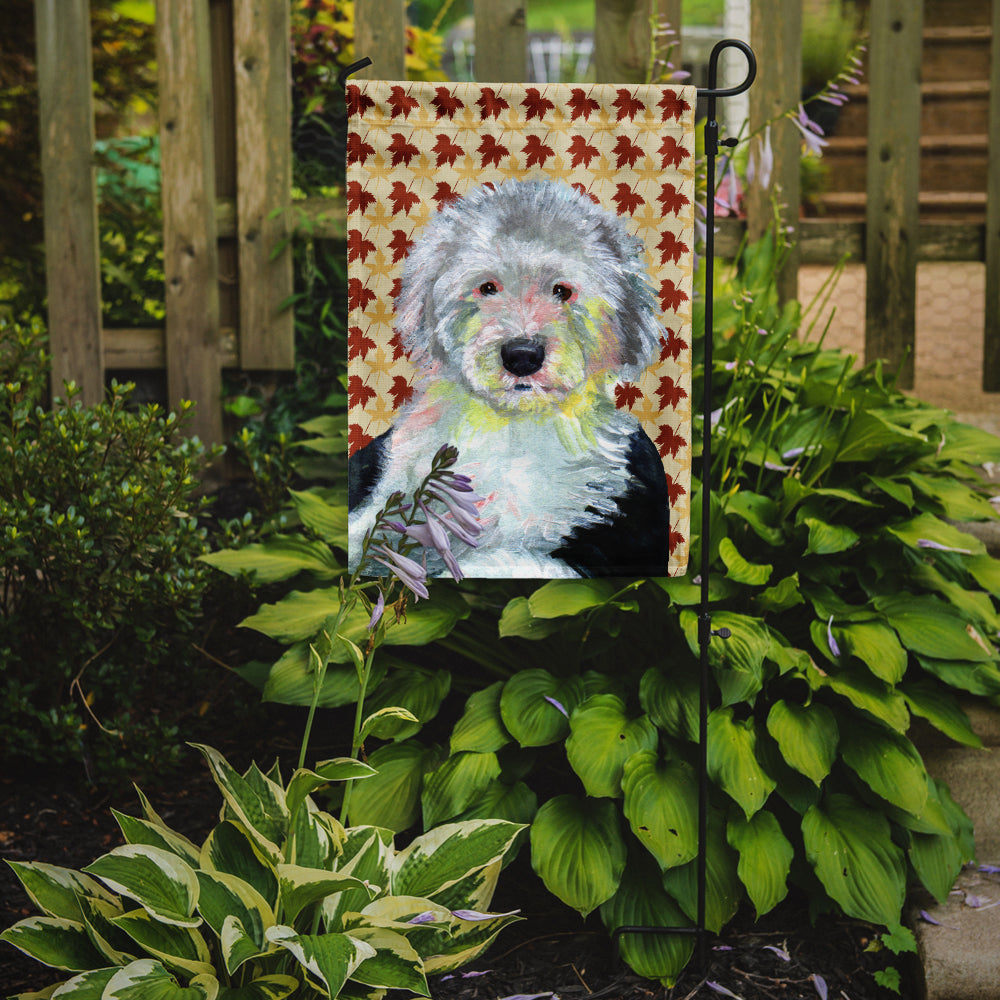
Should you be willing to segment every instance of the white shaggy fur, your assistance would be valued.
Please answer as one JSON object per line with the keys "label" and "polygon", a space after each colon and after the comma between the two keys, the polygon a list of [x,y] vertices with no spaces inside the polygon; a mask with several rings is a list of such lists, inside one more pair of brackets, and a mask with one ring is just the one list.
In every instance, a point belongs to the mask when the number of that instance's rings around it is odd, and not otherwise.
{"label": "white shaggy fur", "polygon": [[[619,511],[615,499],[629,490],[626,456],[629,438],[640,426],[633,417],[616,409],[612,393],[614,381],[636,377],[653,359],[660,337],[657,304],[645,270],[643,249],[615,216],[563,183],[510,181],[495,189],[484,185],[445,207],[423,228],[406,261],[396,309],[398,331],[419,371],[414,397],[400,410],[377,485],[350,515],[350,556],[355,565],[366,532],[392,492],[413,492],[441,444],[450,443],[460,450],[456,470],[471,476],[475,490],[486,499],[479,510],[484,531],[475,550],[455,540],[453,547],[463,571],[470,576],[578,576],[576,571],[550,554],[573,528],[583,528]],[[440,562],[429,562],[429,572],[440,571]]]}

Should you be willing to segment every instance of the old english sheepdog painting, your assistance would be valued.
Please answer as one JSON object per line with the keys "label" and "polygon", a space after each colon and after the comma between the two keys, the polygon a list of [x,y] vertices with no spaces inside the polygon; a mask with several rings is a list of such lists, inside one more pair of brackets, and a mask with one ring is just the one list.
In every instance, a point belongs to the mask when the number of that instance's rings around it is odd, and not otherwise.
{"label": "old english sheepdog painting", "polygon": [[[368,532],[394,493],[410,496],[427,473],[432,458],[446,442],[458,450],[457,470],[469,479],[466,509],[473,502],[478,522],[474,535],[463,529],[460,510],[442,511],[452,554],[466,577],[568,577],[666,575],[677,536],[671,500],[688,492],[666,473],[660,448],[627,405],[641,376],[671,351],[671,339],[681,339],[664,324],[663,287],[650,272],[648,243],[632,233],[614,202],[607,207],[583,185],[534,171],[486,179],[450,190],[411,229],[394,233],[397,269],[390,290],[393,355],[402,353],[414,372],[410,378],[393,377],[388,394],[397,404],[385,431],[356,436],[349,464],[349,559],[356,567]],[[424,557],[429,575],[445,572],[445,561],[431,548]],[[660,377],[658,387],[686,400],[680,380]],[[431,129],[437,149],[459,138]],[[349,172],[349,198],[363,199]],[[360,322],[351,329],[357,341],[366,337]],[[364,392],[352,369],[353,390]]]}

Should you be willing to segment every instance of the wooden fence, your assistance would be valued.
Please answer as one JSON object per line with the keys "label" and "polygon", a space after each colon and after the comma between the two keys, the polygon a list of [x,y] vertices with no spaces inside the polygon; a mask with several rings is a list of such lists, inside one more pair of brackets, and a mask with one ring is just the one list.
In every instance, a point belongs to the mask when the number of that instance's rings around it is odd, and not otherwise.
{"label": "wooden fence", "polygon": [[[206,441],[222,441],[221,369],[276,371],[293,365],[292,315],[282,305],[292,290],[291,254],[284,246],[291,234],[289,0],[157,0],[157,19],[166,283],[166,329],[110,330],[101,328],[87,0],[36,0],[50,325],[54,386],[73,378],[87,401],[100,399],[107,369],[166,369],[169,401],[188,398],[198,402],[196,432]],[[917,261],[985,261],[987,270],[983,382],[987,391],[1000,391],[1000,59],[1000,0],[993,0],[987,210],[985,223],[920,222],[918,215],[920,64],[923,0],[871,0],[867,212],[865,221],[801,220],[786,208],[784,222],[798,238],[780,281],[784,296],[795,295],[798,264],[838,261],[845,253],[865,262],[867,273],[866,357],[884,357],[895,365],[910,351],[903,384],[912,384]],[[802,0],[753,0],[751,33],[760,71],[750,94],[750,129],[799,102]],[[595,69],[598,82],[641,82],[649,69],[651,14],[680,26],[682,0],[595,0]],[[478,79],[513,83],[526,77],[525,0],[476,0],[476,74]],[[791,122],[780,121],[773,131],[775,170],[768,189],[748,193],[746,222],[726,219],[715,246],[722,256],[732,252],[746,227],[756,236],[772,218],[771,198],[798,207],[800,138]],[[405,1],[356,0],[356,51],[374,59],[367,74],[391,79],[404,77]],[[343,201],[316,201],[298,207],[316,237],[343,238],[345,214]]]}

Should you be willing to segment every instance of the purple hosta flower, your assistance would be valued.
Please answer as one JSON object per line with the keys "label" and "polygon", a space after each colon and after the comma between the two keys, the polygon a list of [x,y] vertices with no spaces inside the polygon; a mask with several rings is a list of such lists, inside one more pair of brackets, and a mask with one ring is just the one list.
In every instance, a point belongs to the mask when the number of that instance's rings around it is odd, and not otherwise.
{"label": "purple hosta flower", "polygon": [[406,923],[418,925],[433,922],[437,919],[436,914],[432,911],[425,911],[409,919]]}
{"label": "purple hosta flower", "polygon": [[812,979],[814,987],[821,1000],[827,1000],[828,996],[828,987],[823,977],[817,974],[813,974],[810,978]]}
{"label": "purple hosta flower", "polygon": [[832,630],[833,615],[831,614],[828,621],[827,634],[828,644],[831,652],[834,657],[839,658],[841,655],[841,650],[833,635]]}
{"label": "purple hosta flower", "polygon": [[977,870],[983,873],[990,874],[1000,874],[1000,866],[988,864],[979,865]]}
{"label": "purple hosta flower", "polygon": [[759,183],[760,187],[765,190],[769,188],[774,166],[774,156],[771,141],[771,126],[767,125],[762,136],[757,137],[757,141],[751,145],[747,169],[747,180],[749,184]]}
{"label": "purple hosta flower", "polygon": [[543,699],[552,705],[563,715],[568,718],[569,714],[566,709],[558,700],[551,696],[545,695]]}
{"label": "purple hosta flower", "polygon": [[374,630],[383,615],[385,605],[383,592],[379,589],[377,601],[374,607],[369,621],[366,629],[370,632]]}
{"label": "purple hosta flower", "polygon": [[765,945],[763,948],[772,952],[785,962],[790,962],[790,954],[785,948],[772,945]]}
{"label": "purple hosta flower", "polygon": [[724,177],[715,194],[715,201],[716,211],[725,215],[738,213],[742,193],[739,181],[732,158],[730,156]]}
{"label": "purple hosta flower", "polygon": [[822,156],[822,150],[828,143],[823,137],[823,129],[808,116],[800,102],[798,113],[790,118],[800,132],[808,151],[818,156]]}
{"label": "purple hosta flower", "polygon": [[455,521],[471,535],[478,535],[482,529],[479,523],[479,511],[476,505],[486,500],[471,490],[471,486],[461,483],[456,486],[453,482],[449,483],[437,481],[428,489],[427,495],[444,503]]}
{"label": "purple hosta flower", "polygon": [[727,997],[734,998],[734,1000],[742,1000],[742,998],[724,986],[714,981],[706,981],[705,985],[713,991]]}
{"label": "purple hosta flower", "polygon": [[465,909],[459,909],[457,910],[451,910],[452,915],[462,920],[473,922],[485,921],[500,917],[514,916],[520,913],[520,909],[503,913],[489,913]]}
{"label": "purple hosta flower", "polygon": [[917,541],[917,547],[971,555],[972,551],[968,549],[953,547],[928,539],[919,538]]}
{"label": "purple hosta flower", "polygon": [[427,598],[429,594],[426,585],[426,569],[420,564],[413,560],[382,545],[374,550],[384,555],[386,559],[373,556],[375,560],[390,569],[406,587],[412,591],[415,596]]}

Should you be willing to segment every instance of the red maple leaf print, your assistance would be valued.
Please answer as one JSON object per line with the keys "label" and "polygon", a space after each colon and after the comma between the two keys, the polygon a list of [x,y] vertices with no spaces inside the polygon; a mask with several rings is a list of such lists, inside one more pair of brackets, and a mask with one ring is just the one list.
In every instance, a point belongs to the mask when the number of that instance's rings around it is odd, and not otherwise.
{"label": "red maple leaf print", "polygon": [[634,383],[626,381],[615,386],[615,395],[616,407],[619,409],[631,408],[634,404],[643,398],[643,394],[639,386]]}
{"label": "red maple leaf print", "polygon": [[419,101],[407,95],[402,86],[392,86],[391,94],[387,102],[392,109],[392,113],[391,117],[395,118],[401,115],[405,118],[408,118],[409,113],[419,107]]}
{"label": "red maple leaf print", "polygon": [[[408,357],[408,352],[405,347],[398,331],[395,328],[388,344],[393,348],[393,356],[392,360],[395,361],[405,356]],[[395,293],[398,295],[398,288]]]}
{"label": "red maple leaf print", "polygon": [[678,530],[671,528],[669,535],[669,551],[672,555],[676,547],[684,541],[684,535]]}
{"label": "red maple leaf print", "polygon": [[553,147],[543,144],[539,136],[532,134],[528,138],[523,151],[526,155],[526,167],[530,167],[536,165],[544,167],[545,161],[550,157],[555,155]]}
{"label": "red maple leaf print", "polygon": [[499,143],[493,135],[488,134],[483,137],[477,151],[484,166],[491,165],[498,166],[503,158],[509,156],[509,149]]}
{"label": "red maple leaf print", "polygon": [[682,290],[676,287],[675,282],[670,279],[666,279],[660,284],[659,295],[662,311],[678,309],[681,303],[688,299],[688,295]]}
{"label": "red maple leaf print", "polygon": [[392,189],[388,197],[393,206],[393,211],[395,214],[408,213],[412,207],[420,201],[420,197],[417,193],[409,191],[404,183],[400,181],[396,181],[393,185]]}
{"label": "red maple leaf print", "polygon": [[688,344],[673,330],[667,327],[667,338],[660,338],[661,350],[659,359],[661,362],[670,359],[676,361],[682,351],[688,349]]}
{"label": "red maple leaf print", "polygon": [[374,389],[364,384],[360,376],[350,374],[348,382],[348,388],[349,406],[353,407],[357,405],[364,406],[371,400],[376,398],[377,394]]}
{"label": "red maple leaf print", "polygon": [[389,293],[391,299],[393,300],[397,299],[401,292],[402,278],[397,276],[394,280]]}
{"label": "red maple leaf print", "polygon": [[666,480],[670,505],[674,505],[682,496],[687,495],[684,486],[674,480],[672,476],[666,473]]}
{"label": "red maple leaf print", "polygon": [[599,155],[599,150],[587,141],[584,135],[576,134],[573,138],[567,151],[572,155],[571,165],[576,168],[582,162],[585,167],[589,167],[590,161]]}
{"label": "red maple leaf print", "polygon": [[645,199],[626,184],[620,182],[617,186],[617,191],[612,199],[617,206],[617,210],[619,215],[629,214],[633,213],[639,205],[645,204]]}
{"label": "red maple leaf print", "polygon": [[347,243],[348,251],[348,262],[353,261],[359,258],[364,262],[369,254],[375,251],[375,244],[370,240],[364,238],[360,230],[350,230],[348,233],[348,239]]}
{"label": "red maple leaf print", "polygon": [[404,403],[408,401],[412,396],[415,388],[410,384],[404,376],[400,375],[394,376],[392,385],[389,390],[389,394],[392,396],[394,408],[398,409]]}
{"label": "red maple leaf print", "polygon": [[501,112],[509,109],[510,105],[504,98],[498,96],[492,87],[483,87],[482,96],[475,102],[479,106],[484,120],[490,117],[498,119]]}
{"label": "red maple leaf print", "polygon": [[536,116],[540,121],[550,111],[554,110],[554,105],[552,101],[542,95],[538,88],[530,87],[526,89],[526,96],[521,106],[528,108],[526,119],[530,119]]}
{"label": "red maple leaf print", "polygon": [[663,425],[660,429],[655,442],[659,450],[660,455],[663,456],[669,453],[672,457],[676,457],[678,451],[687,444],[687,441],[680,435],[669,425]]}
{"label": "red maple leaf print", "polygon": [[348,164],[358,163],[364,164],[369,156],[374,155],[375,151],[374,147],[367,143],[363,142],[360,136],[356,133],[350,133],[348,137],[347,146],[347,160]]}
{"label": "red maple leaf print", "polygon": [[628,137],[624,135],[620,135],[613,151],[617,158],[617,168],[620,169],[627,163],[630,168],[635,166],[636,161],[645,155],[641,147],[631,142]]}
{"label": "red maple leaf print", "polygon": [[413,240],[409,238],[403,230],[397,229],[393,231],[393,237],[389,244],[393,252],[392,263],[397,263],[407,255],[414,242]]}
{"label": "red maple leaf print", "polygon": [[662,120],[666,121],[672,118],[680,120],[682,113],[690,109],[690,105],[685,101],[673,90],[667,89],[658,103],[658,107],[663,110],[663,116]]}
{"label": "red maple leaf print", "polygon": [[617,89],[617,97],[613,105],[617,110],[617,120],[620,121],[627,117],[631,120],[634,120],[635,115],[645,109],[645,105],[631,94],[629,90],[625,89]]}
{"label": "red maple leaf print", "polygon": [[440,167],[446,162],[452,167],[459,156],[464,156],[465,152],[462,148],[451,140],[447,134],[442,133],[437,136],[437,140],[433,148],[433,152],[437,155],[437,166]]}
{"label": "red maple leaf print", "polygon": [[436,88],[436,96],[432,103],[437,109],[437,118],[447,117],[451,120],[458,110],[465,107],[464,103],[446,87],[441,86]]}
{"label": "red maple leaf print", "polygon": [[567,104],[572,110],[572,121],[582,116],[585,120],[589,120],[590,114],[599,110],[600,106],[597,101],[587,96],[585,92],[582,88],[574,88]]}
{"label": "red maple leaf print", "polygon": [[665,376],[660,378],[658,387],[656,391],[661,409],[669,407],[675,409],[681,399],[687,398],[688,393],[684,388],[676,384],[674,380],[671,376]]}
{"label": "red maple leaf print", "polygon": [[350,309],[359,308],[363,310],[367,308],[368,304],[376,298],[375,293],[365,286],[361,280],[356,277],[351,277],[348,282],[348,301]]}
{"label": "red maple leaf print", "polygon": [[396,167],[401,163],[408,167],[410,161],[420,152],[417,146],[407,141],[406,137],[401,133],[394,133],[391,141],[388,147],[388,151],[392,153],[391,167]]}
{"label": "red maple leaf print", "polygon": [[580,182],[576,182],[571,185],[574,190],[578,191],[578,193],[587,197],[595,204],[600,205],[600,199],[587,190],[585,186]]}
{"label": "red maple leaf print", "polygon": [[377,346],[374,340],[370,338],[362,331],[360,327],[353,326],[348,329],[348,353],[349,359],[360,358],[364,358],[370,350],[374,350]]}
{"label": "red maple leaf print", "polygon": [[374,439],[369,435],[364,433],[357,424],[350,424],[348,434],[348,450],[349,454],[353,454],[370,443]]}
{"label": "red maple leaf print", "polygon": [[662,266],[669,260],[674,263],[678,262],[681,256],[689,252],[689,247],[678,239],[674,233],[668,230],[663,233],[658,244],[657,248],[660,252],[660,262]]}
{"label": "red maple leaf print", "polygon": [[681,145],[677,141],[673,136],[668,135],[664,137],[663,141],[660,146],[659,152],[662,157],[662,168],[665,169],[669,166],[678,168],[684,159],[690,156],[690,153]]}
{"label": "red maple leaf print", "polygon": [[676,187],[673,183],[666,183],[662,185],[661,194],[656,198],[662,205],[662,210],[664,214],[671,213],[675,215],[679,215],[679,211],[684,205],[688,204],[690,199],[684,194],[678,191]]}
{"label": "red maple leaf print", "polygon": [[435,194],[432,197],[437,204],[439,211],[446,205],[458,199],[460,195],[452,189],[451,185],[447,182],[437,182]]}
{"label": "red maple leaf print", "polygon": [[375,102],[366,95],[362,94],[360,86],[354,84],[348,85],[346,100],[349,115],[362,115],[369,109],[375,107]]}
{"label": "red maple leaf print", "polygon": [[374,203],[376,199],[374,195],[364,190],[358,181],[351,181],[347,183],[346,196],[347,205],[349,213],[357,211],[363,213],[367,211],[368,207]]}

